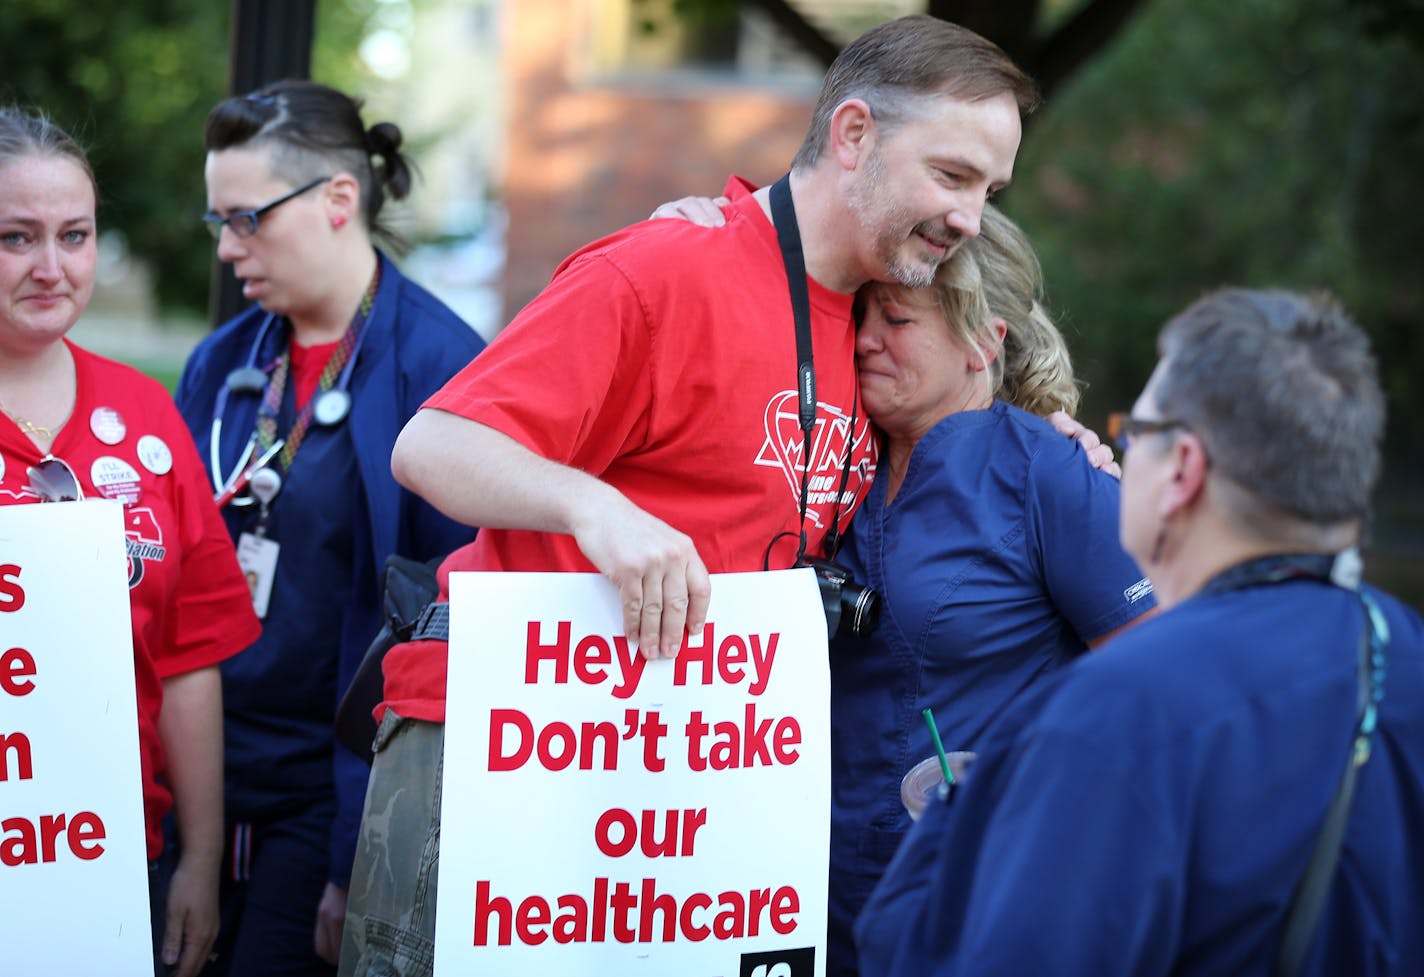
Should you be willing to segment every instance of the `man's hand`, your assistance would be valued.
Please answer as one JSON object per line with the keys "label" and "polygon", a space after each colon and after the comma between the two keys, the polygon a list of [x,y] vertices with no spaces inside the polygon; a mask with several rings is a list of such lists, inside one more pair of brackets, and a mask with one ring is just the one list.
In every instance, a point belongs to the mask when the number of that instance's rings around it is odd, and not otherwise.
{"label": "man's hand", "polygon": [[393,453],[392,466],[398,482],[418,493],[450,517],[470,526],[571,534],[585,557],[619,589],[625,633],[648,658],[677,655],[685,627],[699,633],[705,624],[710,591],[709,575],[690,538],[634,504],[620,491],[586,472],[542,458],[505,434],[487,426],[437,410],[423,409],[404,427]]}
{"label": "man's hand", "polygon": [[169,887],[161,958],[167,966],[178,965],[173,977],[194,977],[207,961],[218,931],[217,866],[198,865],[194,859],[180,858]]}
{"label": "man's hand", "polygon": [[725,218],[721,208],[730,202],[728,197],[713,198],[690,196],[661,204],[652,212],[649,219],[679,219],[706,227],[719,227],[725,224]]}
{"label": "man's hand", "polygon": [[611,492],[604,504],[590,509],[587,518],[574,527],[574,535],[581,551],[619,590],[625,634],[635,642],[646,658],[673,657],[680,651],[684,630],[698,634],[705,624],[710,594],[709,575],[690,538],[629,502],[621,493]]}
{"label": "man's hand", "polygon": [[1047,419],[1057,431],[1082,444],[1092,465],[1120,479],[1122,474],[1120,465],[1115,461],[1111,447],[1103,443],[1097,434],[1061,410],[1048,415]]}
{"label": "man's hand", "polygon": [[336,966],[339,961],[347,904],[347,889],[328,881],[318,905],[314,935],[314,945],[316,954],[327,963]]}

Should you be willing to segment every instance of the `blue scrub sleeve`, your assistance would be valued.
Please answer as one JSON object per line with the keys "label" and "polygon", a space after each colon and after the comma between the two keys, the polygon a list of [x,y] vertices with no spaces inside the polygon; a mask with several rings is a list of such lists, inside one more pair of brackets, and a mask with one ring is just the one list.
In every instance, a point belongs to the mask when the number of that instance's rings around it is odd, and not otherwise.
{"label": "blue scrub sleeve", "polygon": [[1124,552],[1118,539],[1120,484],[1114,477],[1093,468],[1078,444],[1066,444],[1060,448],[1038,452],[1030,463],[1026,510],[1033,538],[1037,540],[1043,579],[1052,601],[1085,643],[1123,625],[1156,606],[1137,563]]}

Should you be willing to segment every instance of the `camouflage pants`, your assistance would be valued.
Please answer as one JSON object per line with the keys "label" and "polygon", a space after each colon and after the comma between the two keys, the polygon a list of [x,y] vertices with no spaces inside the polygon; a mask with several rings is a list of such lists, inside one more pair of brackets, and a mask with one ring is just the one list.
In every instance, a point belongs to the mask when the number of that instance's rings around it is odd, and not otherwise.
{"label": "camouflage pants", "polygon": [[433,971],[444,725],[405,719],[388,710],[379,726],[374,743],[375,756],[364,809],[350,888],[338,977],[428,977]]}

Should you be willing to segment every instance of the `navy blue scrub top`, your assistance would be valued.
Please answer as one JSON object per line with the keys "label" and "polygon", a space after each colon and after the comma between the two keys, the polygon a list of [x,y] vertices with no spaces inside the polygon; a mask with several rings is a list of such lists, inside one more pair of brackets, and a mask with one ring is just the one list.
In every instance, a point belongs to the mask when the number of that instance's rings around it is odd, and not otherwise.
{"label": "navy blue scrub top", "polygon": [[[374,574],[354,575],[356,535],[352,528],[368,522],[348,419],[330,428],[311,423],[268,513],[266,536],[281,545],[268,611],[260,638],[244,652],[222,663],[225,700],[236,708],[227,710],[225,725],[226,751],[227,818],[234,821],[258,820],[301,809],[332,794],[332,724],[343,617],[352,600],[375,604]],[[257,529],[260,507],[225,507],[224,516],[234,537]],[[289,431],[295,414],[293,384],[288,383],[277,429],[280,436]],[[247,410],[230,413],[247,418]]]}
{"label": "navy blue scrub top", "polygon": [[1153,608],[1151,586],[1118,542],[1119,481],[1092,467],[1081,447],[1037,417],[1001,402],[987,409],[950,414],[917,442],[898,493],[888,506],[886,479],[878,478],[854,520],[841,561],[883,597],[880,625],[868,640],[838,639],[832,644],[832,826],[829,971],[833,977],[856,973],[849,929],[910,824],[898,791],[902,774],[934,751],[920,711],[931,707],[946,750],[974,749],[987,726],[1029,688],[1088,649],[1087,643]]}
{"label": "navy blue scrub top", "polygon": [[[1322,582],[1300,580],[1193,598],[1075,662],[1025,697],[982,742],[980,758],[947,804],[933,804],[909,835],[860,918],[856,933],[865,974],[1000,977],[1049,973],[1063,977],[1264,977],[1271,971],[1290,894],[1304,869],[1353,740],[1362,609],[1356,595]],[[1424,972],[1424,620],[1394,599],[1377,594],[1391,630],[1384,695],[1371,758],[1360,772],[1338,868],[1302,977],[1413,977]]]}

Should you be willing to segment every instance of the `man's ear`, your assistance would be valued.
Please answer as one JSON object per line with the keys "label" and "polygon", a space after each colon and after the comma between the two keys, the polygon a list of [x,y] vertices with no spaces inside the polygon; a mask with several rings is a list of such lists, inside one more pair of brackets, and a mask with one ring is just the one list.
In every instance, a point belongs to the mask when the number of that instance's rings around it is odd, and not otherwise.
{"label": "man's ear", "polygon": [[867,103],[863,99],[853,98],[841,103],[833,112],[828,133],[830,151],[845,170],[853,170],[859,167],[873,147],[876,133],[876,126]]}
{"label": "man's ear", "polygon": [[1171,449],[1172,473],[1160,497],[1159,509],[1164,518],[1194,506],[1204,491],[1210,469],[1204,445],[1196,434],[1189,432],[1182,432],[1175,435]]}

